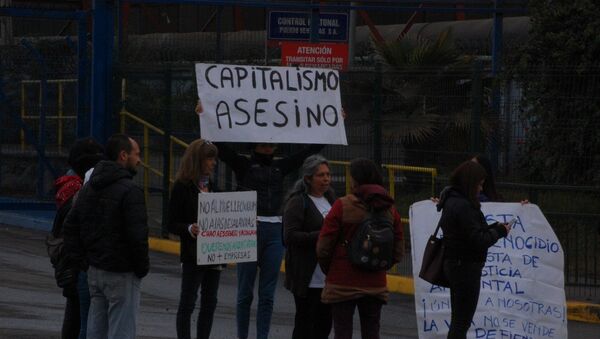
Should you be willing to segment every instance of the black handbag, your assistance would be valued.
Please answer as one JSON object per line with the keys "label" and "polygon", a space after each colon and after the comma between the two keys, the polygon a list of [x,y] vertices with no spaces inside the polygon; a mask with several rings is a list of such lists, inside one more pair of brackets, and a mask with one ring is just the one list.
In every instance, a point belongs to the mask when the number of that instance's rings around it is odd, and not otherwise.
{"label": "black handbag", "polygon": [[419,274],[420,278],[432,284],[443,287],[450,287],[449,282],[444,273],[443,267],[444,253],[444,247],[443,238],[438,238],[437,234],[442,224],[438,223],[436,230],[429,238],[424,250],[421,268]]}

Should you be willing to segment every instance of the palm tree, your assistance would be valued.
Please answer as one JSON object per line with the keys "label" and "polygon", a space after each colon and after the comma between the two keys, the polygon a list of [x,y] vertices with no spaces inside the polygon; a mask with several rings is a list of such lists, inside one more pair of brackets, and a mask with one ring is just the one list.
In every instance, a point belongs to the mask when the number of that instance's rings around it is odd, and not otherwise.
{"label": "palm tree", "polygon": [[[469,65],[474,58],[462,56],[452,42],[450,29],[441,32],[434,40],[419,37],[389,42],[375,43],[375,50],[384,62],[386,68],[382,89],[382,133],[386,141],[403,146],[406,152],[406,163],[417,165],[440,163],[439,150],[451,153],[463,153],[469,149],[470,136],[472,120],[471,83]],[[489,120],[482,118],[480,135],[487,136],[492,127]],[[454,165],[459,159],[455,156],[447,161]]]}

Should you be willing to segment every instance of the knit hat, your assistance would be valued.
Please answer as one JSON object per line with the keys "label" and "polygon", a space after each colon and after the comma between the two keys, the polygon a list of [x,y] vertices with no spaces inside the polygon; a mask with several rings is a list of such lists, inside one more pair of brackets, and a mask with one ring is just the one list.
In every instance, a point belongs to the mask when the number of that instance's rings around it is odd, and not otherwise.
{"label": "knit hat", "polygon": [[89,169],[94,167],[99,161],[105,159],[104,150],[103,146],[98,143],[91,137],[80,139],[75,142],[70,151],[68,159],[68,163],[78,176],[82,178]]}

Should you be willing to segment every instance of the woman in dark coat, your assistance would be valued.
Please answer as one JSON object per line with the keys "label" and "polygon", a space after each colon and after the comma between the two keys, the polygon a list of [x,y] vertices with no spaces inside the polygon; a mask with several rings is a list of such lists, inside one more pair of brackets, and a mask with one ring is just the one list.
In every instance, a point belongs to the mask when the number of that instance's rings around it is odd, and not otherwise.
{"label": "woman in dark coat", "polygon": [[305,160],[301,168],[302,178],[297,181],[288,197],[283,216],[284,234],[284,239],[287,249],[285,259],[286,274],[284,283],[286,288],[293,293],[296,307],[295,323],[292,339],[312,338],[317,339],[328,338],[331,328],[331,315],[330,306],[321,302],[321,293],[324,286],[325,276],[317,263],[316,252],[316,244],[323,221],[334,201],[334,195],[330,185],[331,179],[328,161],[320,155],[312,155]]}
{"label": "woman in dark coat", "polygon": [[443,212],[440,221],[444,236],[445,254],[443,267],[450,284],[451,308],[451,320],[448,339],[465,339],[472,320],[477,307],[480,289],[481,272],[485,262],[488,248],[507,235],[510,229],[510,225],[503,223],[496,223],[488,225],[483,214],[480,209],[481,205],[479,199],[486,177],[485,169],[479,164],[473,161],[466,161],[457,167],[453,172],[450,178],[451,185],[443,190],[437,208]]}
{"label": "woman in dark coat", "polygon": [[317,258],[320,265],[327,275],[321,299],[325,303],[331,305],[335,339],[345,339],[352,338],[354,312],[358,308],[361,327],[361,338],[366,339],[379,339],[381,308],[388,301],[387,276],[385,270],[367,271],[356,266],[350,261],[349,244],[370,210],[385,217],[393,227],[394,240],[392,264],[399,262],[403,254],[403,235],[400,215],[394,206],[394,200],[383,187],[383,178],[380,172],[380,167],[371,160],[358,158],[350,163],[350,178],[352,193],[336,200],[324,221],[317,243]]}
{"label": "woman in dark coat", "polygon": [[[57,213],[55,217],[51,234],[54,239],[64,238],[63,224],[71,208],[77,192],[81,189],[85,173],[96,165],[99,161],[104,159],[104,147],[91,138],[84,138],[76,141],[69,152],[68,163],[71,169],[66,175],[60,177],[55,181]],[[60,281],[60,286],[65,283],[60,277],[67,277],[69,281],[63,288],[63,294],[67,300],[61,335],[62,339],[86,339],[87,318],[89,303],[89,293],[87,289],[87,282],[85,272],[79,272],[79,267],[69,260],[69,255],[63,246],[58,258],[54,258],[55,276]]]}
{"label": "woman in dark coat", "polygon": [[201,285],[200,310],[198,314],[197,329],[197,338],[209,338],[212,326],[213,318],[217,303],[217,295],[222,265],[212,265],[198,266],[196,258],[196,238],[199,232],[199,228],[197,224],[198,194],[213,191],[209,178],[213,172],[217,157],[217,148],[212,143],[198,138],[190,144],[182,158],[171,193],[169,209],[169,232],[179,235],[181,244],[180,259],[182,267],[182,277],[180,298],[176,321],[177,337],[187,339],[191,338],[190,329],[191,316],[195,307],[198,291]]}

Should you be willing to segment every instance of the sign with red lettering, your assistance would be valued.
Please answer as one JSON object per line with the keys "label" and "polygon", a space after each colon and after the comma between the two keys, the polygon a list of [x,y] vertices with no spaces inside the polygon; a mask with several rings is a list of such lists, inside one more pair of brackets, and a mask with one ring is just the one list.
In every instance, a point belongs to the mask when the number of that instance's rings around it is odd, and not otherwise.
{"label": "sign with red lettering", "polygon": [[328,68],[338,70],[346,70],[348,67],[348,44],[322,43],[295,42],[287,41],[281,43],[281,64],[284,66],[292,66],[322,68]]}
{"label": "sign with red lettering", "polygon": [[197,238],[197,265],[209,265],[257,261],[256,218],[256,191],[238,192],[198,193],[198,214],[197,223],[199,230]]}

